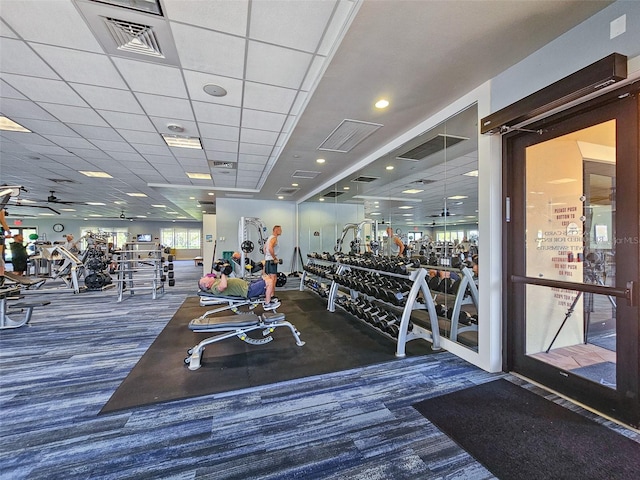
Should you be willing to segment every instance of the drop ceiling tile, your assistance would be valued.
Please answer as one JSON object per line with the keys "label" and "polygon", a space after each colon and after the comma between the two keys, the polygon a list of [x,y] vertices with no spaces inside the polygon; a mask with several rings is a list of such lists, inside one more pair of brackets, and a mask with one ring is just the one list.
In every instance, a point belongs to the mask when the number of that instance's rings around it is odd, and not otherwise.
{"label": "drop ceiling tile", "polygon": [[237,162],[238,158],[238,154],[235,152],[225,152],[210,150],[205,149],[206,156],[210,161],[233,162]]}
{"label": "drop ceiling tile", "polygon": [[199,122],[203,122],[236,127],[240,127],[240,109],[235,107],[194,101],[193,106],[196,116]]}
{"label": "drop ceiling tile", "polygon": [[262,172],[264,169],[264,164],[252,163],[243,163],[238,166],[238,172],[242,172],[243,174],[246,172]]}
{"label": "drop ceiling tile", "polygon": [[79,49],[101,53],[102,49],[82,17],[78,12],[73,2],[69,1],[39,1],[35,9],[33,1],[2,1],[2,16],[5,22],[24,39],[28,41],[34,41],[40,43],[64,46],[75,49]]}
{"label": "drop ceiling tile", "polygon": [[[184,75],[190,97],[193,100],[240,107],[242,103],[243,81],[235,78],[219,76],[208,73],[204,73],[185,70]],[[227,92],[226,96],[220,97],[212,96],[206,93],[203,89],[206,84],[213,84],[224,88]]]}
{"label": "drop ceiling tile", "polygon": [[[136,61],[114,57],[113,61],[123,77],[134,92],[138,92],[169,96],[181,98],[187,98],[187,94],[180,70],[176,68],[168,66]],[[162,82],[157,80],[162,78]]]}
{"label": "drop ceiling tile", "polygon": [[87,85],[77,84],[70,84],[79,94],[92,108],[139,114],[145,114],[130,91]]}
{"label": "drop ceiling tile", "polygon": [[55,121],[48,121],[33,119],[25,119],[18,122],[26,128],[42,135],[52,135],[69,136],[73,137],[78,135],[78,133],[74,131],[63,123]]}
{"label": "drop ceiling tile", "polygon": [[0,98],[5,99],[15,99],[26,100],[26,97],[17,90],[7,83],[1,80],[0,81]]}
{"label": "drop ceiling tile", "polygon": [[140,93],[135,94],[135,95],[146,113],[151,116],[172,118],[175,124],[175,120],[188,120],[193,121],[194,117],[190,102],[186,99]]}
{"label": "drop ceiling tile", "polygon": [[259,144],[274,145],[278,138],[278,133],[269,131],[259,130],[244,128],[241,132],[241,136],[240,141],[248,143],[254,143]]}
{"label": "drop ceiling tile", "polygon": [[89,140],[98,140],[121,141],[122,139],[115,130],[110,127],[105,127],[68,123],[68,126],[85,138]]}
{"label": "drop ceiling tile", "polygon": [[145,132],[139,131],[122,129],[117,132],[128,142],[134,144],[152,145],[167,148],[166,144],[159,133],[153,132]]}
{"label": "drop ceiling tile", "polygon": [[67,152],[67,149],[62,148],[54,145],[44,145],[32,144],[27,147],[29,151],[34,152],[45,155],[54,155],[56,154],[61,155]]}
{"label": "drop ceiling tile", "polygon": [[126,89],[126,85],[119,73],[107,55],[57,47],[49,45],[33,44],[34,49],[59,75],[67,81],[91,85],[99,85],[104,87]]}
{"label": "drop ceiling tile", "polygon": [[156,155],[169,156],[173,157],[170,148],[166,145],[154,145],[136,144],[135,147],[137,151],[146,156],[149,155]]}
{"label": "drop ceiling tile", "polygon": [[142,131],[153,132],[155,131],[154,125],[150,122],[146,116],[127,113],[123,113],[111,111],[100,110],[99,113],[113,128],[118,129],[138,130]]}
{"label": "drop ceiling tile", "polygon": [[118,142],[98,140],[92,140],[92,143],[102,150],[111,154],[113,152],[118,152],[133,153],[134,149],[127,143],[123,142]]}
{"label": "drop ceiling tile", "polygon": [[[174,118],[169,117],[165,118],[152,117],[151,120],[158,132],[166,134],[187,136],[192,137],[199,137],[199,133],[195,122],[186,120],[177,120]],[[176,124],[183,128],[182,132],[174,132],[167,127],[172,124]]]}
{"label": "drop ceiling tile", "polygon": [[87,125],[100,126],[108,126],[106,122],[92,109],[74,106],[45,103],[38,104],[52,115],[61,121],[67,123],[79,123]]}
{"label": "drop ceiling tile", "polygon": [[218,125],[199,122],[199,129],[201,134],[201,138],[205,138],[234,141],[237,141],[240,133],[240,128],[223,125]]}
{"label": "drop ceiling tile", "polygon": [[8,131],[0,131],[0,139],[4,140],[8,140],[22,145],[26,148],[30,145],[53,145],[53,143],[45,138],[35,133],[20,132]]}
{"label": "drop ceiling tile", "polygon": [[247,80],[291,88],[298,89],[301,85],[305,77],[306,72],[312,60],[312,55],[306,53],[271,45],[250,41],[247,56],[247,65],[246,78]]}
{"label": "drop ceiling tile", "polygon": [[279,132],[283,125],[287,115],[276,113],[266,112],[255,110],[247,109],[243,112],[242,123],[242,127],[274,131]]}
{"label": "drop ceiling tile", "polygon": [[196,27],[171,22],[171,27],[182,67],[185,69],[212,73],[230,77],[243,78],[244,69],[245,39],[230,35],[211,31]]}
{"label": "drop ceiling tile", "polygon": [[174,156],[179,160],[182,158],[199,158],[203,160],[207,160],[205,154],[203,150],[187,148],[173,147],[169,147]]}
{"label": "drop ceiling tile", "polygon": [[224,0],[209,0],[205,2],[201,0],[163,0],[165,14],[170,20],[205,27],[210,29],[242,36],[246,35],[248,10],[248,0],[236,0],[232,1]]}
{"label": "drop ceiling tile", "polygon": [[297,91],[290,89],[251,82],[246,82],[245,87],[245,96],[244,107],[256,110],[261,110],[287,114],[291,108],[296,96]]}
{"label": "drop ceiling tile", "polygon": [[0,72],[34,76],[44,78],[55,79],[59,79],[58,75],[29,48],[27,44],[21,41],[0,37],[0,51],[2,51],[2,55],[0,55]]}
{"label": "drop ceiling tile", "polygon": [[26,119],[33,119],[51,121],[57,121],[57,119],[51,115],[45,110],[33,102],[13,99],[2,99],[1,107],[3,115],[4,115],[19,123]]}
{"label": "drop ceiling tile", "polygon": [[255,155],[251,154],[241,153],[238,157],[239,165],[255,164],[263,166],[267,163],[269,157],[264,155]]}
{"label": "drop ceiling tile", "polygon": [[108,154],[96,148],[92,149],[71,148],[67,150],[81,158],[86,159],[91,161],[96,160],[109,160],[112,158]]}
{"label": "drop ceiling tile", "polygon": [[150,164],[154,166],[163,165],[173,165],[177,164],[177,160],[172,156],[161,155],[149,154],[144,153],[143,156],[148,162]]}
{"label": "drop ceiling tile", "polygon": [[4,74],[2,78],[17,89],[32,101],[43,101],[78,106],[87,106],[86,102],[64,82],[56,80],[33,77],[22,76],[11,74]]}
{"label": "drop ceiling tile", "polygon": [[208,139],[201,139],[203,147],[207,150],[223,152],[227,152],[236,153],[238,150],[238,142],[220,140]]}
{"label": "drop ceiling tile", "polygon": [[69,136],[42,135],[46,138],[55,144],[61,147],[70,148],[90,148],[93,146],[86,140],[76,135],[77,136]]}
{"label": "drop ceiling tile", "polygon": [[263,155],[268,156],[273,149],[273,145],[263,145],[255,144],[241,143],[240,146],[239,152],[243,154],[259,155]]}

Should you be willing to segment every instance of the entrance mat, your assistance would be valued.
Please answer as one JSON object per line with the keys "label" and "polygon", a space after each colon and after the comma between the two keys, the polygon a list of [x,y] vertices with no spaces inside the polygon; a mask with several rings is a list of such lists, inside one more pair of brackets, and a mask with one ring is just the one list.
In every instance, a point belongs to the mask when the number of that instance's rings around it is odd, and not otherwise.
{"label": "entrance mat", "polygon": [[638,478],[638,470],[640,463],[640,444],[610,429],[506,380],[501,379],[423,401],[413,405],[417,410],[501,480],[544,479],[622,479]]}
{"label": "entrance mat", "polygon": [[[271,335],[274,341],[261,345],[250,345],[234,337],[207,346],[203,353],[201,369],[190,371],[183,360],[187,357],[187,350],[216,333],[194,333],[187,327],[190,320],[216,307],[200,307],[198,297],[191,297],[186,300],[105,405],[99,413],[104,413],[162,402],[231,391],[350,369],[399,359],[395,358],[396,343],[343,312],[332,313],[326,310],[326,301],[311,292],[289,291],[278,291],[277,295],[282,303],[277,312],[286,314],[286,320],[295,325],[306,345],[298,347],[288,328],[279,327]],[[420,340],[407,343],[407,356],[425,355],[433,352],[429,343]],[[215,316],[234,315],[230,310]],[[256,314],[262,314],[262,307],[256,307]]]}
{"label": "entrance mat", "polygon": [[616,364],[611,362],[600,362],[602,363],[593,364],[588,366],[572,369],[571,373],[590,379],[603,385],[615,388],[616,384]]}

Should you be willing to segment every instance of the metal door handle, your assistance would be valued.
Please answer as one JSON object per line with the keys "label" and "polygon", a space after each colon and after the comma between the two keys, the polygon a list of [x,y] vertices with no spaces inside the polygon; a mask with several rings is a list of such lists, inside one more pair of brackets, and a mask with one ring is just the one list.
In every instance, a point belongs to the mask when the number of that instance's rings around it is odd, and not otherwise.
{"label": "metal door handle", "polygon": [[639,294],[638,289],[638,282],[632,281],[628,281],[626,285],[625,296],[627,300],[627,304],[632,307],[638,305],[638,298]]}

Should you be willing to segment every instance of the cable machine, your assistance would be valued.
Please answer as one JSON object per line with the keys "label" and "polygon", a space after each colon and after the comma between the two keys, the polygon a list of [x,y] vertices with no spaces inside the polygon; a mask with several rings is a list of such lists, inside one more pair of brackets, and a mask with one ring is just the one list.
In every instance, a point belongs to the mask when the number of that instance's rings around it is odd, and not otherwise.
{"label": "cable machine", "polygon": [[256,228],[258,235],[259,252],[264,255],[264,247],[268,237],[266,236],[267,228],[259,218],[255,217],[241,217],[239,221],[239,230],[238,234],[239,248],[239,252],[241,256],[239,265],[234,263],[234,267],[239,273],[239,277],[244,278],[246,270],[244,266],[246,265],[247,254],[253,252],[254,248],[254,243],[250,240],[249,233],[249,227],[253,227]]}
{"label": "cable machine", "polygon": [[[350,231],[353,231],[353,240],[351,240],[349,253],[356,254],[362,253],[362,234],[364,225],[371,224],[373,228],[372,229],[370,243],[369,247],[373,249],[372,247],[377,247],[377,223],[370,220],[365,220],[359,223],[349,223],[344,225],[341,236],[334,247],[334,253],[341,253],[345,239]],[[364,248],[366,252],[366,244]]]}

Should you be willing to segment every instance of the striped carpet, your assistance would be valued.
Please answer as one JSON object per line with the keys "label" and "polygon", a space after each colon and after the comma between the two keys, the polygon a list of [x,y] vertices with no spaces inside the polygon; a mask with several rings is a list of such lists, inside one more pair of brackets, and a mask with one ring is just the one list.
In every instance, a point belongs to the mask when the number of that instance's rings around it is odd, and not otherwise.
{"label": "striped carpet", "polygon": [[[176,263],[176,284],[154,301],[150,295],[134,295],[117,304],[116,291],[48,294],[49,306],[36,310],[30,325],[17,330],[0,332],[0,478],[5,479],[344,479],[434,479],[445,478],[478,479],[493,478],[489,472],[410,406],[418,401],[504,376],[486,373],[448,353],[397,360],[338,373],[134,409],[101,416],[97,414],[189,294],[193,295],[200,270],[188,261]],[[580,409],[557,400],[575,411]],[[506,374],[512,382],[522,382]],[[623,429],[627,437],[636,435]]]}

